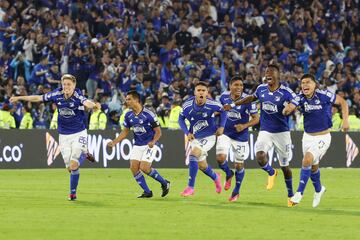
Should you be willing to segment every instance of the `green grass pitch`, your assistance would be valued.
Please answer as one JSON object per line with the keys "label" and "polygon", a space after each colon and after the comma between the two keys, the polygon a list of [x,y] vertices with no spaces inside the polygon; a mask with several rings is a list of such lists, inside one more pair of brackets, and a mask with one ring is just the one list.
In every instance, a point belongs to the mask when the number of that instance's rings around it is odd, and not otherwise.
{"label": "green grass pitch", "polygon": [[[169,195],[165,198],[160,197],[160,185],[152,179],[146,178],[155,196],[151,199],[137,199],[136,197],[141,191],[132,177],[128,169],[82,169],[78,193],[78,201],[74,202],[67,201],[69,174],[63,169],[51,169],[47,170],[0,170],[0,239],[5,240],[22,239],[20,240],[91,239],[101,240],[114,239],[278,239],[314,239],[344,239],[349,240],[360,239],[360,169],[321,169],[322,183],[328,188],[317,210],[311,207],[314,189],[310,180],[309,182],[302,203],[294,208],[287,208],[286,190],[281,172],[278,177],[274,189],[270,191],[265,190],[266,174],[259,169],[247,170],[238,202],[232,203],[227,202],[230,191],[216,194],[213,182],[199,171],[196,186],[196,195],[184,199],[180,194],[187,182],[187,169],[158,169],[160,173],[171,181],[172,187]],[[299,169],[293,170],[295,190],[298,183]]]}

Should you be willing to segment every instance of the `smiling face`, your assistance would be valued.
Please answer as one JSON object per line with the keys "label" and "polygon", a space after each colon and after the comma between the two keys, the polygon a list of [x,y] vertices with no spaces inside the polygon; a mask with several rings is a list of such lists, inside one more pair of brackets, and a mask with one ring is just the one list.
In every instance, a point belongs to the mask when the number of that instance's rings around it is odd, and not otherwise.
{"label": "smiling face", "polygon": [[265,73],[265,81],[269,86],[273,86],[279,83],[279,73],[277,69],[273,67],[267,67]]}
{"label": "smiling face", "polygon": [[301,87],[302,91],[306,97],[311,97],[313,95],[316,88],[316,83],[310,78],[305,78],[301,80]]}
{"label": "smiling face", "polygon": [[195,91],[194,93],[196,101],[196,102],[198,105],[202,105],[205,104],[206,100],[206,96],[208,95],[208,89],[207,87],[202,85],[199,85],[195,87]]}
{"label": "smiling face", "polygon": [[243,82],[240,80],[235,80],[237,81],[233,81],[230,86],[230,91],[231,95],[235,96],[237,98],[241,96],[243,91]]}
{"label": "smiling face", "polygon": [[71,75],[68,78],[65,74],[62,78],[62,81],[61,81],[64,94],[68,97],[72,95],[74,92],[76,86],[76,82],[74,76],[70,77]]}

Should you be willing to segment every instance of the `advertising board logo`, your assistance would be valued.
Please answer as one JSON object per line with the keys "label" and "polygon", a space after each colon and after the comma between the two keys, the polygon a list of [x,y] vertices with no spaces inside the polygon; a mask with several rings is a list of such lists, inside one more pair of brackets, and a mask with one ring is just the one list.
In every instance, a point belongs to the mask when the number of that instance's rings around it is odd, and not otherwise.
{"label": "advertising board logo", "polygon": [[49,167],[52,164],[56,158],[60,153],[60,150],[58,142],[47,132],[46,133],[46,139],[47,157],[47,163]]}

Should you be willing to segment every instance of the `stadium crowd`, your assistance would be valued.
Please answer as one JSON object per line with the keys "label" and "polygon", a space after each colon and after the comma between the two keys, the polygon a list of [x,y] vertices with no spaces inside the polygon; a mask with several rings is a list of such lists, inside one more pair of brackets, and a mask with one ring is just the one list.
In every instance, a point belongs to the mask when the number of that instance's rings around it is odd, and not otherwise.
{"label": "stadium crowd", "polygon": [[[299,93],[299,79],[303,73],[313,73],[322,87],[335,91],[347,100],[352,118],[350,124],[354,130],[360,130],[360,33],[358,0],[309,1],[221,0],[173,0],[94,0],[90,1],[68,0],[10,1],[2,0],[0,4],[0,101],[1,105],[0,128],[56,128],[56,105],[23,103],[11,104],[7,100],[14,95],[43,94],[59,87],[61,75],[66,72],[76,76],[78,86],[89,98],[101,103],[102,109],[88,115],[90,129],[118,129],[120,116],[125,111],[123,94],[134,88],[139,92],[145,105],[157,112],[162,127],[176,128],[181,102],[192,95],[194,84],[199,81],[208,81],[213,99],[217,99],[226,88],[226,82],[235,74],[244,78],[244,92],[251,94],[262,81],[264,71],[269,62],[280,66],[282,83]],[[301,118],[295,113],[290,121],[293,130],[300,129]],[[341,122],[341,117],[334,107],[334,121]]]}

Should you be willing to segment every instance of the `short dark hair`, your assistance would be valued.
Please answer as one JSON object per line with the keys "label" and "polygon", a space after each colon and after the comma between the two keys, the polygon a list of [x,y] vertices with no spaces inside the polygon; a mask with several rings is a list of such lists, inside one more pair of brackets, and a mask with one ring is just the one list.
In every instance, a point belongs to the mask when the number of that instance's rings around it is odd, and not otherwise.
{"label": "short dark hair", "polygon": [[199,81],[195,86],[195,87],[199,86],[203,86],[207,88],[208,86],[208,84],[207,83],[203,81]]}
{"label": "short dark hair", "polygon": [[274,64],[270,64],[266,67],[269,68],[275,68],[280,74],[280,69],[278,65]]}
{"label": "short dark hair", "polygon": [[243,78],[242,77],[238,75],[235,75],[230,79],[229,84],[230,85],[234,83],[234,82],[239,80],[242,81],[243,81]]}
{"label": "short dark hair", "polygon": [[301,81],[306,78],[309,78],[316,83],[317,83],[316,79],[314,75],[309,73],[305,73],[307,74],[303,74],[301,78],[300,77],[300,81]]}
{"label": "short dark hair", "polygon": [[130,90],[132,91],[127,92],[126,96],[131,95],[129,96],[133,96],[131,97],[139,101],[140,103],[140,97],[139,93],[135,90]]}

